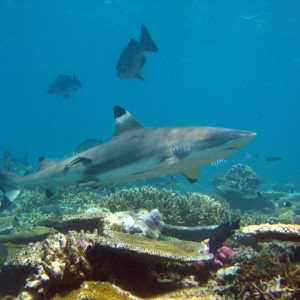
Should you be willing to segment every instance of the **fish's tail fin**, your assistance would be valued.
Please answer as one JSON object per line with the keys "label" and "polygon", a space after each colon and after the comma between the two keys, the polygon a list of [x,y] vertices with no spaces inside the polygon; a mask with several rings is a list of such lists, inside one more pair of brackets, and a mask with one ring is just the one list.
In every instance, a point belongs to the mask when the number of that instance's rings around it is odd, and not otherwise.
{"label": "fish's tail fin", "polygon": [[154,41],[152,39],[146,27],[142,24],[141,31],[140,41],[140,45],[143,47],[144,51],[157,52],[158,50],[158,48]]}
{"label": "fish's tail fin", "polygon": [[21,190],[14,187],[13,183],[15,179],[19,177],[18,175],[5,171],[1,171],[0,174],[0,190],[2,190],[3,194],[2,200],[0,208],[0,213],[7,209],[11,204],[17,197],[20,194]]}
{"label": "fish's tail fin", "polygon": [[76,86],[78,87],[82,87],[82,86],[81,82],[77,79],[75,72],[73,72],[73,79],[75,83]]}

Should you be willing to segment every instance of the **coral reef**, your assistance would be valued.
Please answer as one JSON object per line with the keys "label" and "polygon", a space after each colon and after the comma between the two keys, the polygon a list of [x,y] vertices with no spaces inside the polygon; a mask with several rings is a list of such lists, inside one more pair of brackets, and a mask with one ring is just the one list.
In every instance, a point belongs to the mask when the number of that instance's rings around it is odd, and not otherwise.
{"label": "coral reef", "polygon": [[140,298],[134,296],[115,285],[108,282],[100,282],[90,281],[88,282],[84,282],[78,289],[74,289],[73,291],[65,293],[59,293],[54,296],[51,300],[81,300],[85,299],[94,300],[106,300],[110,299],[119,300],[139,300]]}
{"label": "coral reef", "polygon": [[43,241],[28,246],[4,265],[0,278],[0,288],[8,294],[13,294],[18,290],[20,299],[47,299],[57,292],[75,287],[85,280],[117,281],[127,289],[143,294],[155,291],[161,285],[161,290],[170,289],[180,286],[180,279],[177,283],[172,280],[166,282],[158,280],[161,276],[168,277],[176,273],[179,279],[189,274],[194,274],[195,270],[190,262],[212,259],[212,255],[205,253],[206,246],[202,243],[175,241],[177,242],[157,241],[118,232],[107,232],[107,236],[100,236],[96,233],[89,234],[82,232],[70,232],[66,235],[60,234],[55,234]]}
{"label": "coral reef", "polygon": [[107,196],[103,196],[101,199],[101,206],[108,208],[112,212],[129,210],[136,211],[140,209],[146,209],[150,211],[154,209],[158,209],[162,215],[165,222],[173,224],[177,224],[183,222],[180,220],[178,207],[176,205],[176,198],[180,197],[180,193],[175,193],[170,190],[163,189],[159,190],[153,187],[149,186],[143,186],[145,187],[130,189],[124,189]]}
{"label": "coral reef", "polygon": [[162,217],[163,222],[173,225],[192,226],[199,226],[219,224],[229,219],[229,203],[219,196],[209,196],[199,193],[188,193],[184,195],[174,191],[165,189],[160,189],[150,186],[145,186],[136,188],[117,190],[112,187],[110,189],[107,187],[94,190],[87,188],[80,189],[74,186],[71,186],[64,189],[60,189],[52,197],[47,198],[43,190],[36,188],[24,190],[13,209],[13,213],[18,216],[21,224],[31,226],[31,221],[35,219],[42,219],[46,216],[50,216],[58,219],[70,214],[101,212],[105,208],[112,212],[129,211],[136,212],[142,209],[149,211],[158,209]]}
{"label": "coral reef", "polygon": [[46,227],[42,226],[38,226],[34,227],[30,228],[32,229],[22,228],[17,232],[6,234],[0,235],[0,243],[9,243],[22,244],[26,244],[38,241],[41,241],[45,239],[51,232],[51,228]]}
{"label": "coral reef", "polygon": [[216,187],[216,192],[227,200],[232,208],[255,209],[263,209],[266,205],[264,199],[259,191],[260,181],[259,177],[255,173],[250,167],[242,164],[238,164],[231,167],[226,173],[218,175],[214,177],[213,182]]}
{"label": "coral reef", "polygon": [[114,230],[123,232],[157,239],[160,235],[163,224],[162,218],[158,210],[154,210],[150,212],[143,210],[136,212],[130,212],[130,211],[110,213],[107,209],[103,209],[98,212],[70,215],[40,218],[34,221],[33,223],[39,226],[46,226],[57,230],[62,233],[66,233],[71,230],[79,231],[83,230],[92,232],[96,229],[97,231],[102,233],[105,230]]}
{"label": "coral reef", "polygon": [[300,282],[299,273],[300,271],[298,266],[292,267],[290,263],[285,264],[281,263],[278,251],[274,248],[262,249],[258,252],[254,251],[251,247],[243,247],[238,250],[233,258],[234,265],[226,268],[219,269],[212,277],[217,282],[216,292],[225,299],[298,299],[300,294],[299,284]]}
{"label": "coral reef", "polygon": [[229,221],[230,217],[230,209],[228,201],[213,198],[212,196],[208,196],[200,193],[188,193],[182,196],[178,199],[178,203],[179,211],[181,218],[185,222],[182,224],[186,226],[213,225],[220,224]]}
{"label": "coral reef", "polygon": [[200,193],[189,193],[185,195],[182,195],[166,189],[159,190],[153,187],[144,186],[144,187],[132,189],[122,190],[106,196],[102,196],[100,205],[107,208],[112,212],[128,210],[137,211],[141,209],[146,209],[150,211],[154,209],[159,209],[165,223],[175,225],[195,226],[202,225],[215,225],[229,220],[229,204],[225,201],[221,201]]}
{"label": "coral reef", "polygon": [[24,189],[16,202],[13,206],[13,213],[20,219],[21,223],[29,223],[33,219],[39,218],[45,215],[53,215],[57,216],[67,214],[74,214],[78,212],[87,205],[90,206],[98,202],[100,195],[100,191],[96,191],[86,188],[79,188],[75,186],[69,186],[58,189],[52,197],[47,197],[46,192],[40,188],[34,188]]}
{"label": "coral reef", "polygon": [[9,233],[13,231],[14,229],[15,228],[20,226],[20,222],[18,218],[17,217],[9,216],[3,216],[5,217],[0,217],[0,235]]}
{"label": "coral reef", "polygon": [[51,227],[63,233],[67,233],[70,230],[74,230],[78,231],[82,230],[89,231],[93,232],[96,228],[99,232],[103,230],[104,220],[110,213],[106,212],[97,212],[99,213],[82,214],[68,215],[52,217],[42,218],[34,220],[35,225]]}
{"label": "coral reef", "polygon": [[242,228],[242,233],[248,235],[253,236],[260,239],[275,239],[283,241],[300,242],[300,225],[294,224],[262,224],[258,225],[250,225]]}
{"label": "coral reef", "polygon": [[[280,281],[280,277],[284,277],[286,272],[286,266],[280,263],[277,253],[273,251],[259,253],[247,248],[246,249],[237,253],[234,258],[235,265],[240,269],[232,283],[232,290],[238,299],[273,299],[280,294],[279,291],[286,291],[289,297],[294,294],[295,291],[288,292],[287,286],[284,287],[284,283]],[[277,287],[272,287],[274,283],[274,280],[277,281]],[[285,299],[280,297],[283,295],[281,294],[279,299]],[[288,300],[293,298],[284,298]]]}

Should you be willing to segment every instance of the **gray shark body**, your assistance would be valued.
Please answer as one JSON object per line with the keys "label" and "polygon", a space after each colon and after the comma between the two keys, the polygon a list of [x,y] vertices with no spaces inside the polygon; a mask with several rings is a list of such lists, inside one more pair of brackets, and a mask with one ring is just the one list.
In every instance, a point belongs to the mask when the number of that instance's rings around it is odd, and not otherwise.
{"label": "gray shark body", "polygon": [[41,164],[40,169],[36,173],[24,176],[18,176],[4,172],[0,173],[0,188],[6,193],[2,205],[3,211],[4,201],[8,204],[15,199],[22,188],[34,186],[40,186],[47,189],[67,184],[76,184],[83,186],[99,187],[104,184],[129,181],[134,179],[150,177],[176,172],[181,172],[191,183],[196,181],[199,176],[199,166],[233,154],[239,147],[253,139],[256,134],[252,132],[239,130],[209,127],[165,127],[151,128],[142,126],[129,112],[117,105],[114,109],[116,125],[116,132],[112,139],[106,143],[94,147],[62,161],[51,161],[44,158],[40,159]]}

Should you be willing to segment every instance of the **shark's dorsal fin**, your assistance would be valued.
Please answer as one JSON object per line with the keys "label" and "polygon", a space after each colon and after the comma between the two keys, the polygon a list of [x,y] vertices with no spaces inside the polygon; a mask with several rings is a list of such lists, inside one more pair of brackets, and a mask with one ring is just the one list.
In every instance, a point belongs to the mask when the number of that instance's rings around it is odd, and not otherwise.
{"label": "shark's dorsal fin", "polygon": [[198,166],[181,172],[184,177],[191,183],[195,183],[198,179],[199,178],[200,170]]}
{"label": "shark's dorsal fin", "polygon": [[142,128],[143,126],[137,119],[126,110],[123,108],[119,106],[115,106],[114,109],[115,127],[116,125],[114,136],[117,136],[123,133],[123,132],[135,129]]}
{"label": "shark's dorsal fin", "polygon": [[54,162],[56,161],[43,157],[39,157],[39,164],[40,162],[39,170],[45,169],[45,168],[50,166],[56,163]]}

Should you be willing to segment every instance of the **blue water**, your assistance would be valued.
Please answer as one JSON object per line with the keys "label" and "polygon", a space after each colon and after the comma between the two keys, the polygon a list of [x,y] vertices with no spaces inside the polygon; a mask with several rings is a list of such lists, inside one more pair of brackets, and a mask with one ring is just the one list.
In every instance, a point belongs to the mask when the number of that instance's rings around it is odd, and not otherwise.
{"label": "blue water", "polygon": [[[195,1],[149,1],[143,0],[129,1],[71,0],[67,1],[49,0],[0,0],[0,111],[1,115],[0,138],[0,154],[9,149],[15,157],[21,158],[26,151],[31,161],[36,161],[39,156],[62,158],[71,154],[76,146],[87,138],[108,140],[114,130],[112,110],[114,104],[124,106],[146,125],[153,126],[180,125],[206,125],[250,130],[258,132],[257,138],[228,160],[230,164],[243,163],[250,165],[266,184],[273,182],[291,182],[299,187],[300,153],[299,141],[300,121],[300,4],[299,0]],[[146,80],[118,80],[115,67],[121,50],[130,38],[139,38],[141,23],[146,25],[159,49],[158,53],[146,53],[147,61],[141,73]],[[84,87],[73,94],[71,100],[47,95],[47,89],[59,73],[70,75],[74,70]],[[201,176],[202,184],[210,181],[217,170],[205,166]],[[265,162],[267,156],[281,156],[284,160],[275,162]],[[244,161],[246,152],[259,157]]]}

